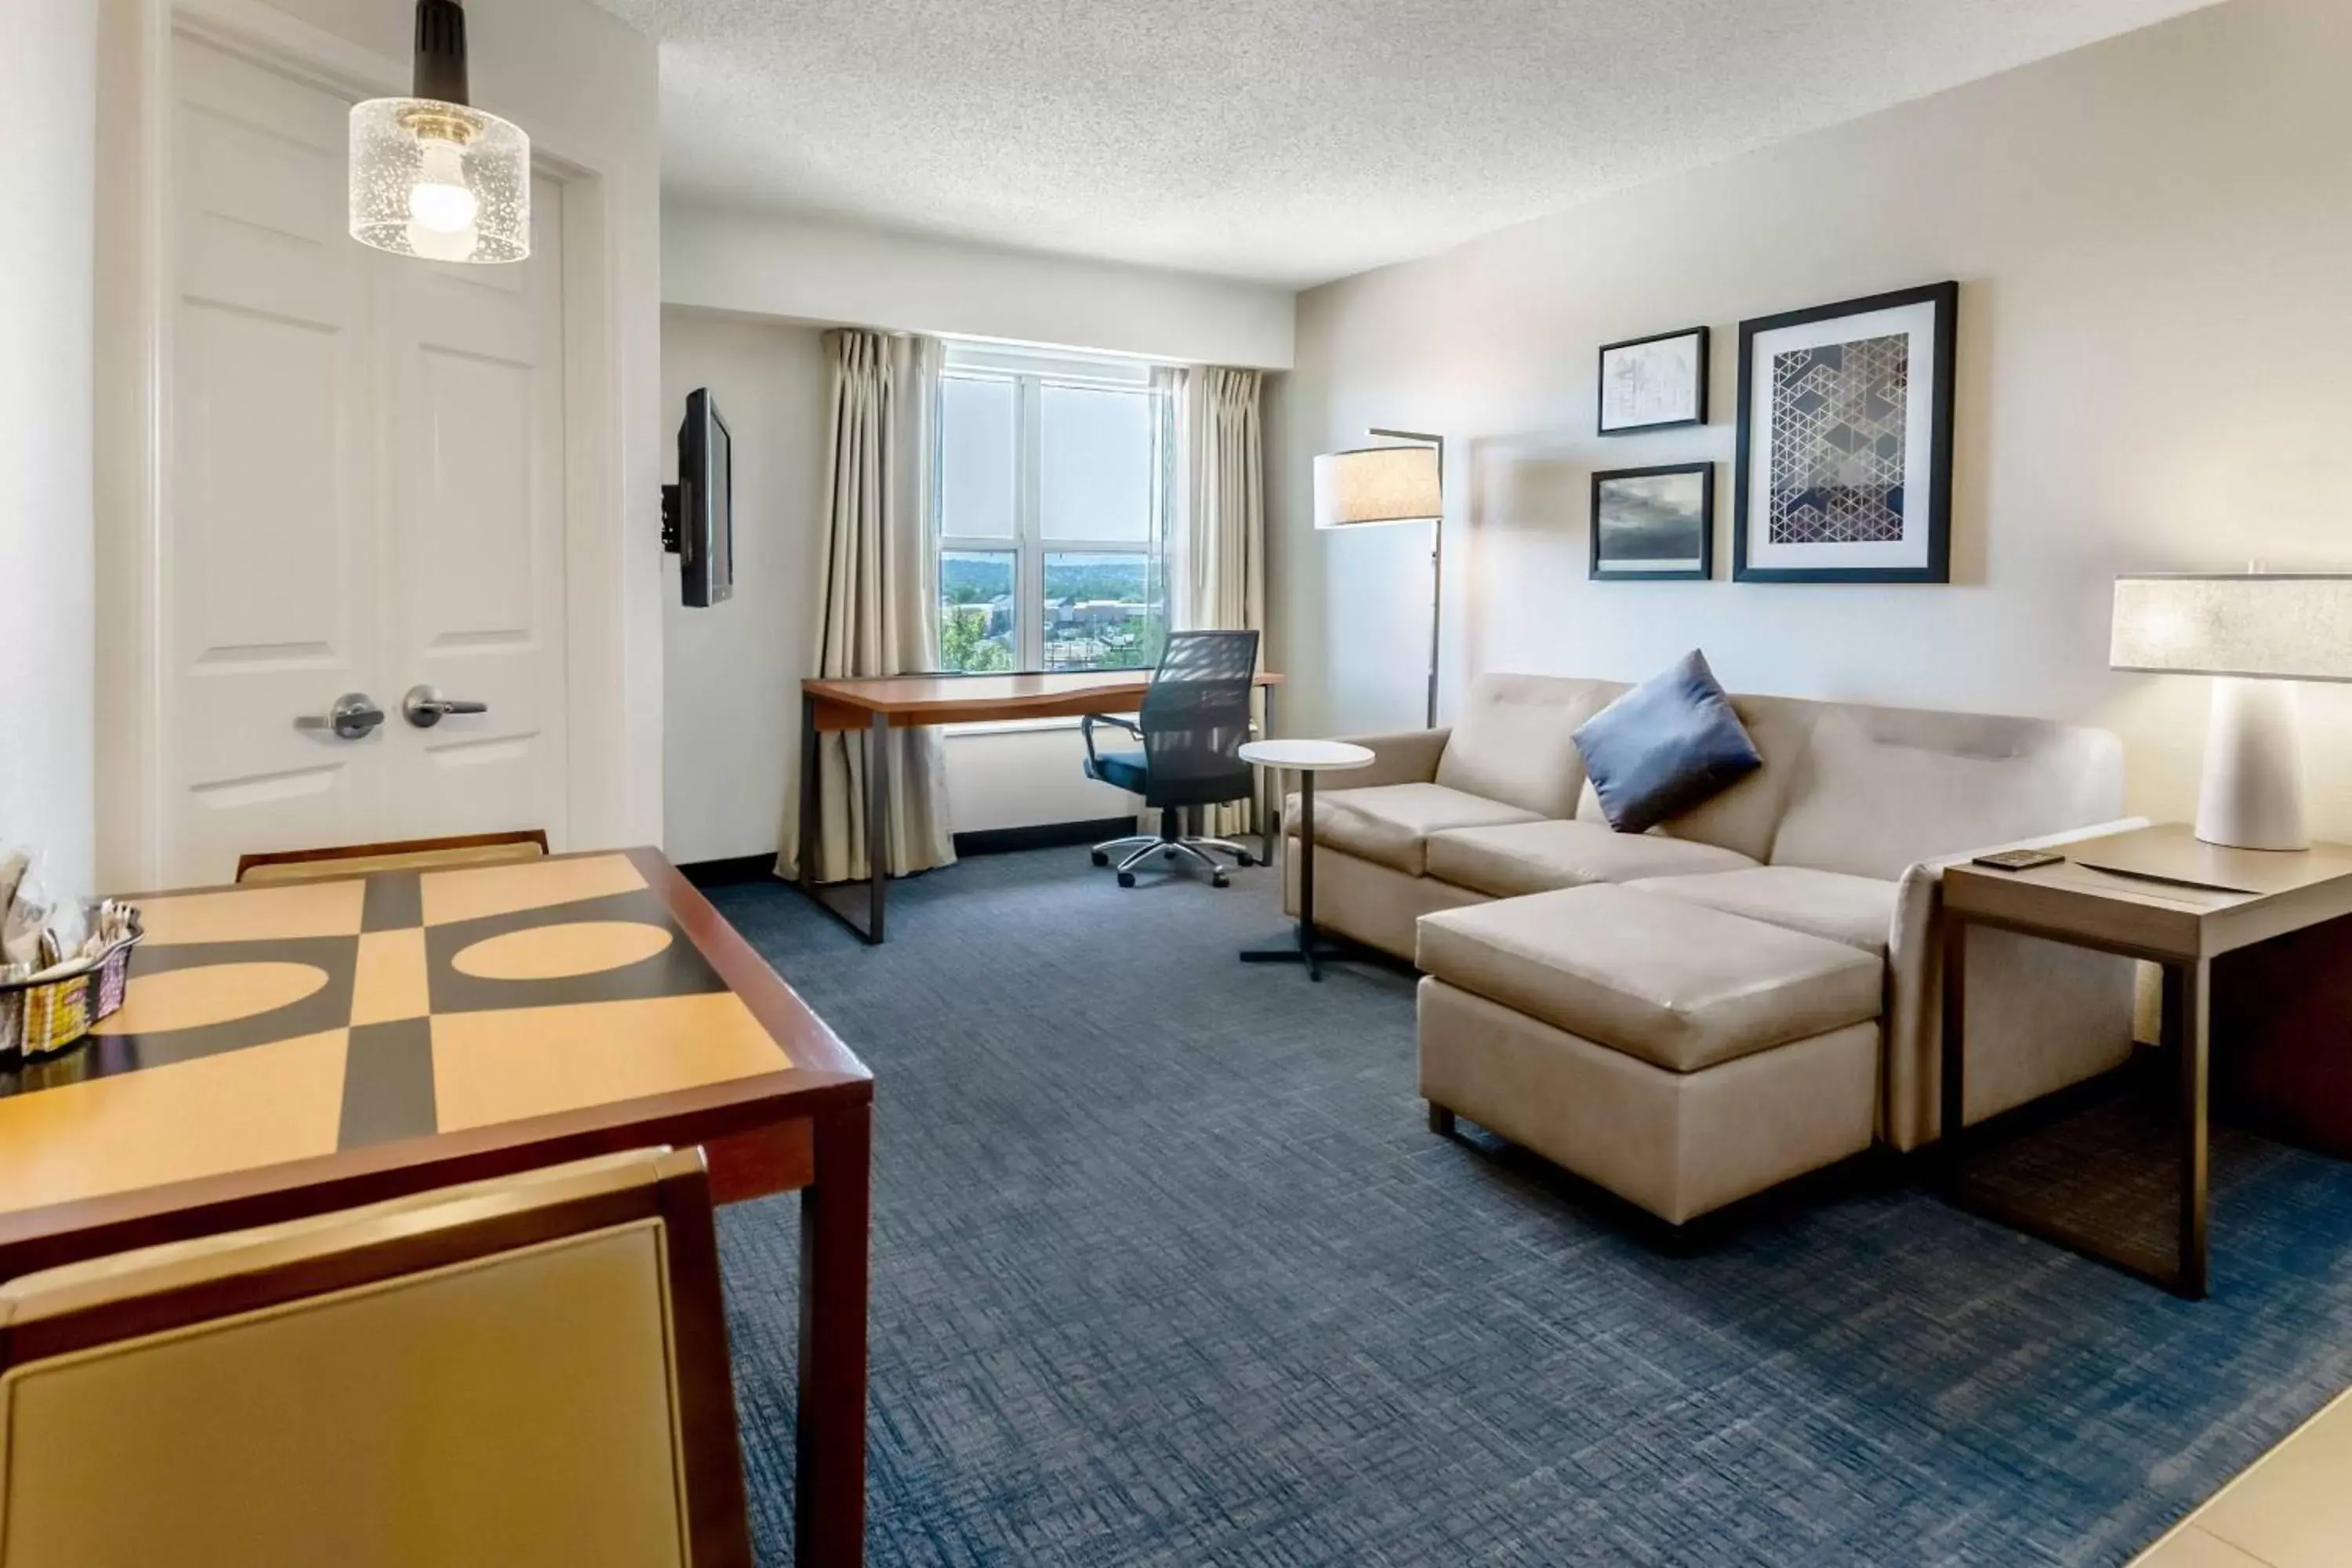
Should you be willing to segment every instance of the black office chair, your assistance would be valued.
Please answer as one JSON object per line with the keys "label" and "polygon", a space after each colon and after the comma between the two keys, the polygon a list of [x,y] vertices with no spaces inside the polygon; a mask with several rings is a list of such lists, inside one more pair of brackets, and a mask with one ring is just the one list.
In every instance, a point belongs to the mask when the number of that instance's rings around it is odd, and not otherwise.
{"label": "black office chair", "polygon": [[[1087,776],[1143,796],[1145,806],[1161,811],[1160,833],[1132,835],[1098,845],[1091,852],[1094,865],[1108,866],[1114,852],[1134,847],[1117,866],[1121,887],[1135,886],[1134,868],[1157,851],[1171,861],[1185,858],[1209,868],[1214,887],[1228,886],[1227,875],[1209,851],[1227,853],[1243,868],[1255,863],[1251,853],[1237,843],[1183,832],[1186,814],[1201,806],[1251,798],[1255,788],[1254,770],[1236,754],[1249,736],[1259,633],[1255,631],[1188,631],[1171,633],[1135,721],[1091,714],[1082,720]],[[1097,753],[1092,731],[1097,724],[1116,726],[1142,741],[1142,751]]]}

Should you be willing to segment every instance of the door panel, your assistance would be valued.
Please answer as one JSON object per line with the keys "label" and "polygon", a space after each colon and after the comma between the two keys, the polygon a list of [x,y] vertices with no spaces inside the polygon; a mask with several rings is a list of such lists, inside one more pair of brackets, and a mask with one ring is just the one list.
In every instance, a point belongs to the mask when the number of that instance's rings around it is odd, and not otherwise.
{"label": "door panel", "polygon": [[242,850],[351,840],[375,818],[381,781],[363,764],[369,746],[294,730],[295,715],[324,712],[339,694],[373,680],[379,633],[371,583],[365,271],[343,232],[341,104],[250,65],[184,41],[175,53],[174,168],[176,268],[170,530],[166,554],[168,876],[173,880],[220,879]]}
{"label": "door panel", "polygon": [[[562,186],[535,182],[532,260],[496,268],[430,264],[367,250],[346,234],[346,100],[183,37],[173,53],[173,317],[169,508],[164,540],[165,876],[173,882],[225,880],[239,853],[532,826],[565,835]],[[388,717],[357,742],[295,726],[354,689],[369,694]],[[416,729],[399,716],[402,694],[422,683],[490,710]]]}
{"label": "door panel", "polygon": [[532,259],[518,268],[412,264],[393,272],[386,293],[394,521],[384,539],[388,668],[399,691],[427,683],[450,698],[486,702],[486,714],[448,716],[428,730],[402,725],[391,749],[393,837],[537,826],[562,843],[565,830],[561,186],[534,181]]}

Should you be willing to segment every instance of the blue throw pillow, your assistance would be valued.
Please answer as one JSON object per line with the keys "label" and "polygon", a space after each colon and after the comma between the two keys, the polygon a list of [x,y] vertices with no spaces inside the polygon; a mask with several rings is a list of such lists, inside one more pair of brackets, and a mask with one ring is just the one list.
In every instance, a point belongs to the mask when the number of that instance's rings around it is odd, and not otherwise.
{"label": "blue throw pillow", "polygon": [[1579,728],[1573,735],[1610,826],[1620,832],[1639,833],[1699,805],[1761,765],[1763,762],[1700,651],[1694,649],[1664,672],[1629,691]]}

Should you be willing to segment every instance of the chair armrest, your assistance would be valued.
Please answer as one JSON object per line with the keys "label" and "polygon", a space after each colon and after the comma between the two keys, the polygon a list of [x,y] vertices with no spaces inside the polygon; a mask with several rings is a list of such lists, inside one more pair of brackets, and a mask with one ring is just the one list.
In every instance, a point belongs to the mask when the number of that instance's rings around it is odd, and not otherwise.
{"label": "chair armrest", "polygon": [[1081,718],[1081,732],[1089,768],[1097,763],[1097,760],[1092,728],[1097,723],[1108,724],[1125,731],[1140,740],[1143,733],[1139,724],[1123,718],[1108,715],[1088,714]]}
{"label": "chair armrest", "polygon": [[2147,818],[2126,818],[1995,846],[1914,864],[1902,876],[1889,935],[1886,1058],[1886,1135],[1897,1149],[1910,1149],[1937,1136],[1941,1037],[1941,884],[1944,869],[2000,848],[2051,848],[2147,826]]}
{"label": "chair armrest", "polygon": [[1450,726],[1437,729],[1338,737],[1348,742],[1372,750],[1376,760],[1368,767],[1332,776],[1332,788],[1355,788],[1400,784],[1433,782],[1450,733]]}

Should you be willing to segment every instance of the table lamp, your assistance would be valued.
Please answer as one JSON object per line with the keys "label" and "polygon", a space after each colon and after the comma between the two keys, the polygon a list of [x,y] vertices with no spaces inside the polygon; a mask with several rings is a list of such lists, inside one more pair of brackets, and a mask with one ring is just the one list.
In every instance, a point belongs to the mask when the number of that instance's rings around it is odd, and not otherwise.
{"label": "table lamp", "polygon": [[2298,850],[2309,847],[2303,810],[2303,763],[2296,680],[2352,681],[2352,574],[2158,574],[2121,576],[2115,583],[2110,664],[2116,669],[2214,676],[2196,835],[2209,843],[2252,849]]}
{"label": "table lamp", "polygon": [[1443,505],[1442,496],[1443,437],[1424,433],[1373,428],[1368,434],[1422,445],[1368,447],[1317,456],[1313,468],[1315,527],[1321,529],[1417,521],[1433,522],[1433,601],[1426,722],[1433,729],[1436,723],[1442,590]]}

